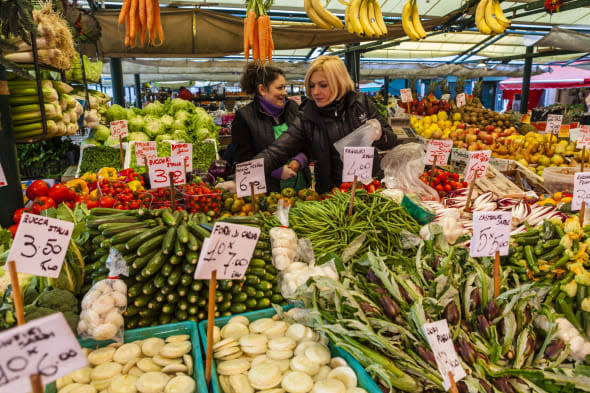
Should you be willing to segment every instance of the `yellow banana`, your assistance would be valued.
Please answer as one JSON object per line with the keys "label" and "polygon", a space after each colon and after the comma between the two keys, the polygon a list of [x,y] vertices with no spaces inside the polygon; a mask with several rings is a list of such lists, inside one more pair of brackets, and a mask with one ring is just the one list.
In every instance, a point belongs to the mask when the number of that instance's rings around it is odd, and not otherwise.
{"label": "yellow banana", "polygon": [[412,11],[412,23],[416,32],[418,36],[422,39],[426,37],[426,33],[423,27],[421,22],[420,17],[418,10],[417,2],[415,2]]}
{"label": "yellow banana", "polygon": [[354,34],[354,30],[352,26],[352,24],[350,20],[350,8],[351,10],[350,3],[349,3],[346,8],[345,11],[345,26],[350,34]]}
{"label": "yellow banana", "polygon": [[485,34],[491,34],[492,30],[491,29],[487,24],[485,18],[485,9],[487,0],[481,0],[478,4],[477,9],[476,7],[475,19],[476,25],[480,33]]}
{"label": "yellow banana", "polygon": [[408,0],[404,6],[402,12],[402,26],[404,31],[409,38],[414,41],[416,41],[420,38],[414,28],[412,21],[410,20],[412,11],[412,0]]}
{"label": "yellow banana", "polygon": [[376,33],[373,29],[369,20],[368,11],[368,0],[362,0],[359,16],[360,18],[360,22],[364,32],[365,36],[371,37],[375,37]]}
{"label": "yellow banana", "polygon": [[343,28],[343,25],[339,18],[329,11],[325,9],[321,1],[322,0],[311,0],[312,7],[321,18],[335,28],[339,28],[339,29]]}
{"label": "yellow banana", "polygon": [[312,5],[312,0],[304,0],[304,7],[307,14],[311,21],[319,27],[325,29],[329,29],[327,30],[334,29],[332,25],[321,18],[314,9]]}
{"label": "yellow banana", "polygon": [[493,5],[493,0],[486,0],[485,15],[485,20],[487,24],[491,29],[494,33],[498,34],[503,33],[505,29],[494,17],[492,13]]}
{"label": "yellow banana", "polygon": [[361,25],[359,18],[360,8],[361,4],[361,0],[352,0],[351,2],[349,14],[349,21],[356,35],[361,36],[363,33],[363,28]]}
{"label": "yellow banana", "polygon": [[498,22],[506,28],[510,27],[511,23],[509,19],[506,18],[504,14],[500,4],[498,0],[493,0],[493,11],[495,15]]}
{"label": "yellow banana", "polygon": [[374,0],[374,7],[375,17],[377,24],[381,30],[381,34],[384,35],[388,33],[388,30],[383,18],[381,9],[378,0]]}
{"label": "yellow banana", "polygon": [[371,27],[375,33],[376,36],[379,37],[382,35],[381,29],[377,23],[375,15],[375,5],[374,7],[375,0],[368,0],[368,16]]}

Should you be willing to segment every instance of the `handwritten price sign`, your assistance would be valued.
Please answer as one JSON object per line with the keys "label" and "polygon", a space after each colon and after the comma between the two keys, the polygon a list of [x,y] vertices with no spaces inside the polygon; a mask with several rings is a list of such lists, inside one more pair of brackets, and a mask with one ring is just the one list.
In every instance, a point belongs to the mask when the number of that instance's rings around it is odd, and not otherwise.
{"label": "handwritten price sign", "polygon": [[489,162],[491,155],[491,150],[482,150],[480,151],[473,151],[469,153],[469,159],[466,167],[465,180],[466,182],[470,182],[479,178],[485,175]]}
{"label": "handwritten price sign", "polygon": [[373,161],[375,152],[374,147],[344,147],[343,166],[343,171],[342,182],[350,182],[354,181],[354,177],[357,176],[357,180],[359,181],[372,179]]}
{"label": "handwritten price sign", "polygon": [[563,115],[548,114],[545,131],[546,133],[557,134],[559,133],[562,123]]}
{"label": "handwritten price sign", "polygon": [[260,235],[260,229],[242,225],[221,222],[217,222],[214,227],[211,236],[204,240],[201,252],[194,277],[196,279],[210,279],[213,271],[217,271],[216,275],[217,279],[240,279],[244,276],[253,254],[257,242]]}
{"label": "handwritten price sign", "polygon": [[590,173],[586,172],[579,172],[574,174],[574,188],[572,202],[571,206],[573,210],[580,210],[582,202],[586,202],[586,206],[590,206]]}
{"label": "handwritten price sign", "polygon": [[23,213],[16,235],[8,256],[7,261],[15,261],[17,272],[54,278],[58,277],[68,248],[74,226],[73,223],[52,218],[27,213]]}
{"label": "handwritten price sign", "polygon": [[170,180],[169,176],[171,171],[173,174],[173,185],[179,185],[186,184],[185,168],[184,161],[181,157],[175,158],[167,157],[148,158],[149,174],[150,184],[152,188],[162,188],[170,185]]}
{"label": "handwritten price sign", "polygon": [[456,96],[456,104],[458,108],[460,108],[466,105],[466,95],[465,93],[461,93]]}
{"label": "handwritten price sign", "polygon": [[400,89],[401,99],[403,103],[408,103],[412,101],[413,100],[412,91],[412,90],[408,88],[409,89]]}
{"label": "handwritten price sign", "polygon": [[578,149],[582,149],[583,147],[590,148],[590,126],[586,125],[581,125],[580,128],[579,132],[576,146]]}
{"label": "handwritten price sign", "polygon": [[41,375],[42,385],[50,383],[70,373],[88,365],[88,361],[71,329],[67,323],[62,313],[56,313],[46,317],[34,320],[24,325],[0,332],[0,349],[2,353],[0,360],[0,393],[27,392],[32,391],[29,376],[37,374]]}
{"label": "handwritten price sign", "polygon": [[243,162],[236,165],[236,172],[237,194],[239,198],[250,196],[251,192],[250,183],[253,183],[255,194],[266,193],[266,188],[264,168],[264,159],[259,159]]}
{"label": "handwritten price sign", "polygon": [[145,165],[145,159],[153,158],[157,158],[158,156],[157,150],[157,146],[155,141],[148,141],[142,142],[138,141],[134,144],[136,159],[136,163],[139,167]]}
{"label": "handwritten price sign", "polygon": [[120,120],[116,121],[110,122],[111,134],[112,137],[117,138],[123,138],[127,136],[128,136],[128,125],[127,120]]}
{"label": "handwritten price sign", "polygon": [[434,164],[434,158],[436,155],[436,163],[442,165],[446,165],[448,161],[452,148],[453,144],[453,140],[438,140],[434,139],[429,141],[425,158],[425,164],[430,165]]}
{"label": "handwritten price sign", "polygon": [[193,168],[193,145],[190,143],[179,143],[173,142],[175,143],[171,143],[171,157],[181,157],[186,163],[186,172],[192,172]]}
{"label": "handwritten price sign", "polygon": [[470,255],[473,257],[494,256],[497,250],[502,255],[508,255],[511,225],[511,212],[502,212],[495,211],[491,212],[473,212],[473,235],[471,241]]}
{"label": "handwritten price sign", "polygon": [[451,386],[449,376],[449,372],[451,372],[455,381],[458,381],[466,377],[465,371],[460,364],[459,359],[454,347],[447,321],[446,319],[424,324],[422,327],[433,353],[439,371],[443,378],[443,386],[445,390],[449,390]]}

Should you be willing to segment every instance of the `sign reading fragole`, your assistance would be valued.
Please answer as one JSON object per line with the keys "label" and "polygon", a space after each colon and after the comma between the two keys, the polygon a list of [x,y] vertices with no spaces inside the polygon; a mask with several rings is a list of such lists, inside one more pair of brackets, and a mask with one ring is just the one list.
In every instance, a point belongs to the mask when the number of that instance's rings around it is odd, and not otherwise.
{"label": "sign reading fragole", "polygon": [[116,120],[118,121],[114,121],[110,122],[111,134],[112,138],[123,138],[127,136],[128,136],[128,125],[127,120]]}
{"label": "sign reading fragole", "polygon": [[0,358],[0,393],[29,392],[33,390],[30,381],[30,376],[39,374],[43,385],[50,383],[68,374],[88,365],[88,361],[71,329],[67,323],[62,313],[56,313],[4,331],[0,333],[0,350],[3,354]]}
{"label": "sign reading fragole", "polygon": [[579,172],[574,174],[574,185],[573,196],[571,204],[571,209],[575,211],[576,210],[580,210],[582,202],[586,202],[586,206],[590,206],[590,172]]}
{"label": "sign reading fragole", "polygon": [[2,187],[7,186],[7,182],[3,169],[2,165],[0,163],[0,187]]}
{"label": "sign reading fragole", "polygon": [[424,163],[431,166],[434,162],[434,158],[436,155],[436,163],[440,165],[446,165],[448,161],[453,145],[453,140],[444,140],[430,139],[427,146],[427,150]]}
{"label": "sign reading fragole", "polygon": [[217,222],[214,226],[210,237],[204,240],[194,278],[197,279],[210,279],[212,271],[216,271],[216,278],[219,280],[230,279],[230,280],[243,278],[252,257],[257,242],[260,235],[260,229],[248,226],[222,222]]}
{"label": "sign reading fragole", "polygon": [[409,87],[408,89],[400,89],[401,99],[403,103],[408,103],[412,101],[413,100],[412,91]]}
{"label": "sign reading fragole", "polygon": [[560,130],[562,123],[563,115],[549,114],[547,118],[546,126],[545,131],[547,133],[554,134],[558,134]]}
{"label": "sign reading fragole", "polygon": [[465,181],[470,182],[479,178],[485,175],[490,160],[491,154],[491,150],[482,150],[480,151],[473,151],[469,153],[469,159],[466,166],[465,171]]}
{"label": "sign reading fragole", "polygon": [[590,126],[586,125],[581,125],[579,129],[579,131],[577,141],[576,148],[581,149],[586,146],[586,150],[590,148]]}
{"label": "sign reading fragole", "polygon": [[186,184],[185,164],[182,157],[156,157],[154,158],[148,158],[149,176],[151,188],[162,188],[170,185],[170,172],[173,172],[173,185],[179,185]]}
{"label": "sign reading fragole", "polygon": [[431,348],[439,371],[443,378],[443,386],[445,390],[449,390],[451,386],[449,372],[453,373],[453,380],[458,381],[466,377],[465,371],[462,367],[454,347],[452,337],[448,326],[447,319],[424,324],[422,327]]}
{"label": "sign reading fragole", "polygon": [[461,93],[456,96],[456,104],[458,108],[460,108],[466,105],[466,98],[467,98],[465,93]]}
{"label": "sign reading fragole", "polygon": [[181,157],[186,163],[186,172],[192,172],[193,168],[193,146],[191,143],[179,142],[171,142],[171,157]]}
{"label": "sign reading fragole", "polygon": [[141,166],[145,165],[145,159],[154,158],[158,157],[157,149],[157,145],[155,141],[147,141],[143,142],[137,141],[134,143],[134,147],[136,156],[136,162],[137,166]]}
{"label": "sign reading fragole", "polygon": [[23,213],[21,220],[6,261],[14,261],[18,272],[53,278],[58,278],[67,251],[74,227],[73,223],[61,220],[27,213]]}
{"label": "sign reading fragole", "polygon": [[470,256],[476,257],[494,256],[497,251],[503,256],[508,255],[511,225],[511,212],[502,212],[498,211],[484,212],[477,211],[473,213],[473,235],[471,239]]}
{"label": "sign reading fragole", "polygon": [[236,176],[237,194],[239,198],[246,197],[251,195],[251,190],[250,183],[254,185],[254,194],[266,193],[266,188],[264,166],[264,158],[252,160],[240,163],[236,165]]}
{"label": "sign reading fragole", "polygon": [[373,179],[372,178],[373,163],[375,151],[374,147],[344,147],[343,164],[343,169],[342,182],[353,182],[356,175],[358,181]]}

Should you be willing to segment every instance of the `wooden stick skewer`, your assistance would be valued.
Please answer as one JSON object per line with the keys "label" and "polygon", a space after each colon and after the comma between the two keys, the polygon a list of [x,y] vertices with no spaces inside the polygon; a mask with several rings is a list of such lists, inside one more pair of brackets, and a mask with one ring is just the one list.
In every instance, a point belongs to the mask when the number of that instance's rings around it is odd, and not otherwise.
{"label": "wooden stick skewer", "polygon": [[500,294],[500,255],[499,250],[495,252],[494,274],[494,298],[497,298]]}
{"label": "wooden stick skewer", "polygon": [[252,205],[252,210],[253,214],[257,214],[256,199],[254,188],[254,183],[252,182],[250,182],[251,195]]}
{"label": "wooden stick skewer", "polygon": [[433,163],[431,168],[431,172],[429,182],[429,184],[432,188],[433,182],[435,169],[436,167],[437,158],[436,154],[433,158]]}
{"label": "wooden stick skewer", "polygon": [[356,187],[358,179],[356,175],[355,174],[353,181],[351,196],[348,213],[349,216],[352,216],[353,213],[354,201],[355,196],[356,192]]}
{"label": "wooden stick skewer", "polygon": [[471,199],[475,183],[475,179],[474,179],[470,182],[469,186],[466,203],[464,210],[465,212],[469,211],[471,204]]}
{"label": "wooden stick skewer", "polygon": [[125,167],[124,166],[124,155],[122,145],[122,138],[123,137],[119,136],[119,144],[120,150],[121,168]]}
{"label": "wooden stick skewer", "polygon": [[176,200],[175,202],[176,197],[175,196],[174,177],[174,172],[169,172],[170,188],[171,207],[174,212],[176,209],[176,204],[175,206]]}
{"label": "wooden stick skewer", "polygon": [[454,377],[451,371],[449,371],[449,377],[451,384],[451,386],[450,391],[453,393],[459,393],[455,382]]}
{"label": "wooden stick skewer", "polygon": [[209,387],[211,383],[212,354],[214,322],[215,316],[215,307],[216,285],[216,270],[212,270],[209,291],[208,317],[207,320],[207,340],[206,363],[206,368],[205,370],[206,382]]}

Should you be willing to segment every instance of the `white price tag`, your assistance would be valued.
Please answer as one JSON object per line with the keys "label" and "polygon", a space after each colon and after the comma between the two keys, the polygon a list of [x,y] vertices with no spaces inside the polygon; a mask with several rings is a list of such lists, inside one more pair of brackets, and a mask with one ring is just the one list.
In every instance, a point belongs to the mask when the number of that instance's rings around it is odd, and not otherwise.
{"label": "white price tag", "polygon": [[180,157],[176,158],[168,157],[157,157],[153,158],[148,158],[149,176],[151,188],[162,188],[170,185],[169,173],[173,172],[173,181],[174,185],[179,185],[186,184],[186,180],[184,160]]}
{"label": "white price tag", "polygon": [[3,169],[2,165],[0,163],[0,187],[3,187],[8,185],[7,182]]}
{"label": "white price tag", "polygon": [[31,375],[39,374],[43,386],[88,365],[88,361],[71,329],[67,323],[62,313],[56,313],[4,331],[0,333],[0,349],[2,353],[0,360],[0,393],[29,392],[33,390],[29,380]]}
{"label": "white price tag", "polygon": [[453,145],[453,140],[439,140],[433,139],[429,141],[425,158],[425,164],[430,165],[434,164],[434,158],[436,155],[436,163],[439,165],[446,165],[448,161]]}
{"label": "white price tag", "polygon": [[154,158],[158,157],[157,149],[157,145],[155,141],[146,141],[144,142],[136,141],[134,145],[136,158],[136,165],[140,166],[144,166],[146,162],[145,163],[144,159]]}
{"label": "white price tag", "polygon": [[461,93],[456,96],[456,104],[458,108],[460,108],[466,105],[466,95],[465,93]]}
{"label": "white price tag", "polygon": [[58,278],[71,238],[74,224],[70,222],[28,213],[24,213],[21,218],[7,261],[14,261],[17,271],[23,273],[54,278]]}
{"label": "white price tag", "polygon": [[586,125],[581,125],[579,129],[577,140],[576,148],[580,149],[584,148],[582,147],[590,148],[590,126]]}
{"label": "white price tag", "polygon": [[214,227],[211,236],[204,241],[197,266],[194,279],[210,279],[212,271],[216,271],[216,279],[239,279],[243,278],[252,257],[257,242],[260,235],[260,229],[254,227],[222,222],[217,222]]}
{"label": "white price tag", "polygon": [[374,157],[375,151],[374,147],[345,147],[344,149],[342,182],[350,182],[354,181],[354,176],[357,176],[357,181],[369,180],[373,178],[372,174]]}
{"label": "white price tag", "polygon": [[412,101],[413,100],[412,91],[409,87],[408,89],[400,89],[401,99],[403,103],[408,103]]}
{"label": "white price tag", "polygon": [[511,212],[490,211],[490,212],[477,211],[473,213],[473,235],[471,239],[470,256],[475,257],[494,256],[497,250],[503,256],[508,255],[511,225]]}
{"label": "white price tag", "polygon": [[574,187],[573,196],[572,200],[571,205],[572,210],[580,210],[582,202],[585,202],[587,207],[589,207],[590,201],[590,172],[579,172],[574,174]]}
{"label": "white price tag", "polygon": [[250,183],[253,183],[254,187],[254,194],[266,193],[267,189],[266,187],[264,167],[264,159],[261,158],[236,164],[236,174],[237,194],[238,198],[251,196],[251,190]]}
{"label": "white price tag", "polygon": [[469,158],[468,162],[466,166],[465,179],[466,182],[470,182],[479,178],[485,175],[491,155],[491,150],[482,150],[480,151],[473,151],[469,153]]}
{"label": "white price tag", "polygon": [[441,96],[441,100],[443,100],[449,102],[451,98],[450,94],[446,93]]}
{"label": "white price tag", "polygon": [[117,138],[123,138],[127,136],[128,136],[128,125],[127,120],[120,120],[116,121],[110,122],[111,134],[112,137]]}
{"label": "white price tag", "polygon": [[193,168],[193,145],[190,143],[183,143],[185,142],[180,143],[173,142],[171,145],[171,157],[181,157],[186,163],[186,172],[192,172]]}
{"label": "white price tag", "polygon": [[562,123],[563,115],[548,114],[545,131],[546,133],[557,134],[559,133]]}
{"label": "white price tag", "polygon": [[466,377],[465,371],[462,367],[454,347],[447,321],[446,319],[424,324],[422,327],[425,333],[431,348],[439,371],[443,378],[443,388],[448,391],[451,386],[449,372],[451,372],[455,381],[456,382]]}

